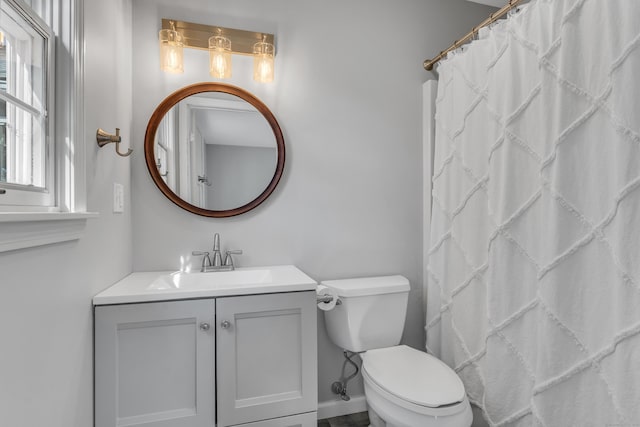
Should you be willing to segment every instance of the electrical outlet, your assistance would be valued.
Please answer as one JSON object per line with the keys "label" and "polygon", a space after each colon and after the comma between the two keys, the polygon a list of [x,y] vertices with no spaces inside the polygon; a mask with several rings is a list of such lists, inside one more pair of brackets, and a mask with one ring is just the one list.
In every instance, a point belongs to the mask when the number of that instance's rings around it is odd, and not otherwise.
{"label": "electrical outlet", "polygon": [[124,189],[123,185],[118,183],[114,183],[113,188],[113,213],[124,213]]}

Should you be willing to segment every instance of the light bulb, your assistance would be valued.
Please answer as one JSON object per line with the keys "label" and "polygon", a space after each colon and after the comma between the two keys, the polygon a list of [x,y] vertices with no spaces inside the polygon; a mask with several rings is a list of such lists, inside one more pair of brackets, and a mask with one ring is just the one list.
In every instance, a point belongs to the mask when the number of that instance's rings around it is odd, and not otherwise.
{"label": "light bulb", "polygon": [[162,29],[159,34],[160,56],[161,70],[171,73],[183,73],[183,45],[181,37],[175,30],[167,29]]}
{"label": "light bulb", "polygon": [[223,79],[230,78],[232,74],[231,42],[228,38],[218,35],[209,38],[210,66],[210,75],[214,77]]}
{"label": "light bulb", "polygon": [[259,82],[264,83],[272,82],[274,78],[274,61],[273,57],[263,56],[254,60],[257,64],[254,71],[254,80]]}
{"label": "light bulb", "polygon": [[255,81],[263,83],[268,83],[273,81],[274,77],[274,45],[264,41],[254,44],[254,70],[253,77]]}

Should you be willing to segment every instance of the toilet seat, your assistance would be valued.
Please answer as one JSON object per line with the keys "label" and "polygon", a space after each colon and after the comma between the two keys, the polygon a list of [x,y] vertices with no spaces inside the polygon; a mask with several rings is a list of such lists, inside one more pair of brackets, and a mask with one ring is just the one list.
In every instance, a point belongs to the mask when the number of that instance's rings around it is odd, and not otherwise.
{"label": "toilet seat", "polygon": [[365,379],[369,381],[382,393],[399,405],[420,413],[431,414],[434,409],[443,409],[454,406],[464,401],[466,396],[463,383],[451,368],[438,359],[424,352],[419,351],[404,345],[392,347],[370,350],[362,354],[363,363],[362,368]]}

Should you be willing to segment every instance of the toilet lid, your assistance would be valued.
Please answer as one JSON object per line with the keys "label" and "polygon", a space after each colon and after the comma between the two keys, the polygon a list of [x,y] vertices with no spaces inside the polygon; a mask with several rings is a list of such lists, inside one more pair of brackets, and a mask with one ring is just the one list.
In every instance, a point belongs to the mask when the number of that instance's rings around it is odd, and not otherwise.
{"label": "toilet lid", "polygon": [[445,405],[455,404],[464,400],[465,392],[463,383],[453,370],[440,360],[424,352],[419,351],[404,345],[399,346],[370,350],[362,354],[363,368],[371,379],[379,386],[388,392],[404,400],[418,405],[436,408]]}

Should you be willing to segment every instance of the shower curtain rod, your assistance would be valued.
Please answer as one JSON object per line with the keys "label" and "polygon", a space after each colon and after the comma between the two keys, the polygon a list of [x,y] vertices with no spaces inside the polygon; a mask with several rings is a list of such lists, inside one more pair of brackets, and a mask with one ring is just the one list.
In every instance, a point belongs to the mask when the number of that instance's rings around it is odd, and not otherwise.
{"label": "shower curtain rod", "polygon": [[447,49],[443,51],[433,59],[425,60],[423,64],[424,68],[428,71],[432,70],[434,65],[446,56],[450,52],[456,49],[474,37],[480,29],[491,24],[501,18],[511,10],[518,6],[524,0],[510,0],[507,4],[497,11],[491,14],[490,17],[485,20],[475,27],[461,39],[456,41]]}

